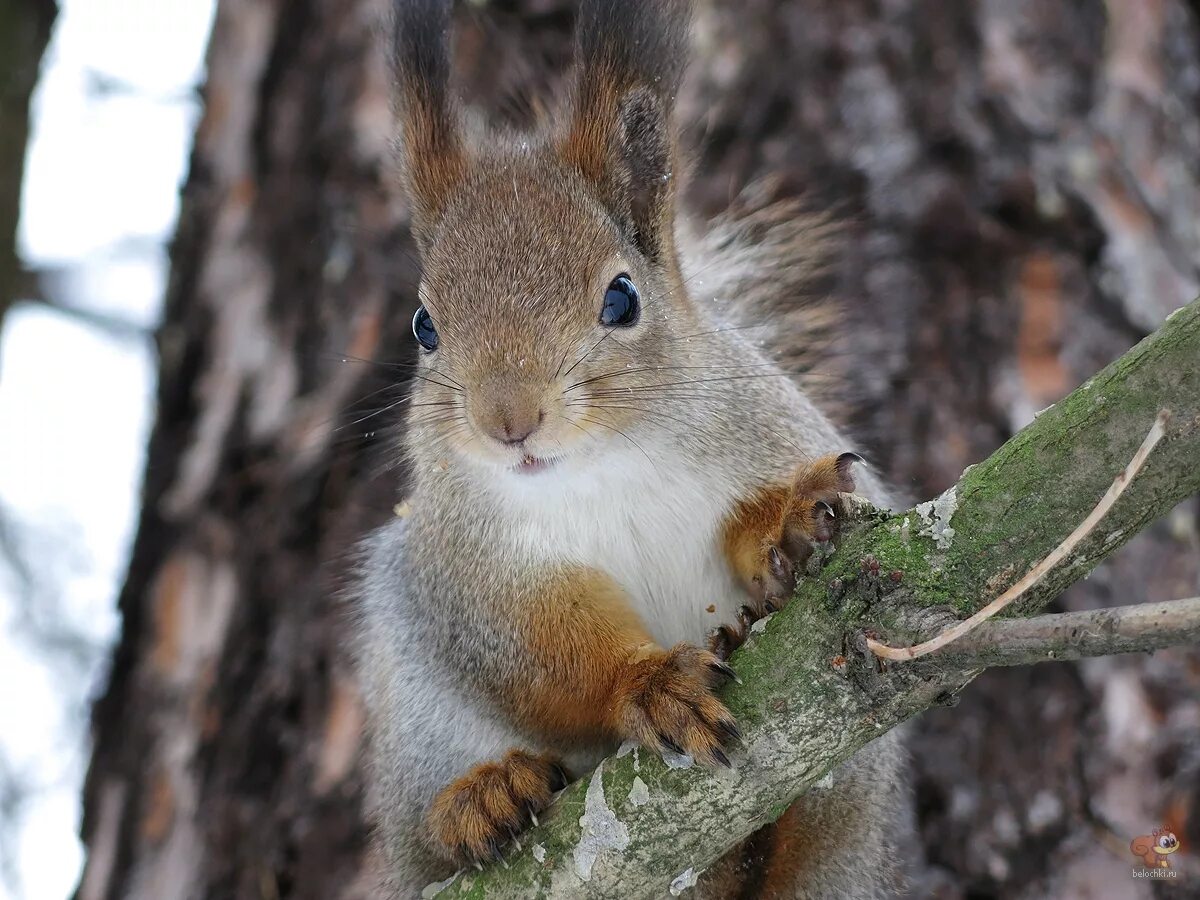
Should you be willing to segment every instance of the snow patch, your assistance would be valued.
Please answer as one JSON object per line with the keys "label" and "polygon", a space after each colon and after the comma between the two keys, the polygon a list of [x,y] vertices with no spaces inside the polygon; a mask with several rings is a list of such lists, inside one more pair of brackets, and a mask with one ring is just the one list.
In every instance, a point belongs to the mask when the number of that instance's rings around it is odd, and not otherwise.
{"label": "snow patch", "polygon": [[939,551],[950,548],[956,530],[950,526],[950,522],[957,508],[956,486],[952,486],[937,498],[917,505],[914,509],[921,519],[925,526],[921,533],[932,537]]}
{"label": "snow patch", "polygon": [[581,838],[573,853],[576,872],[583,881],[590,881],[592,869],[597,859],[603,854],[612,850],[624,850],[630,843],[628,830],[607,805],[603,790],[603,761],[593,773],[585,798],[585,811],[579,822],[582,828]]}
{"label": "snow patch", "polygon": [[538,863],[544,863],[546,856],[546,849],[542,844],[538,843],[533,845],[532,850],[532,855]]}

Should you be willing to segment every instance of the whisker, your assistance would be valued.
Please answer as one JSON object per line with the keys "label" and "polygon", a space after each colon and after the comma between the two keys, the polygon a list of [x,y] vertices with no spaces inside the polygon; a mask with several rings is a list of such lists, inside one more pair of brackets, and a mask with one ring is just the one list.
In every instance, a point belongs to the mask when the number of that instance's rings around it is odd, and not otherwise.
{"label": "whisker", "polygon": [[387,391],[402,390],[404,385],[396,383],[390,383],[372,391],[365,395],[350,403],[348,408],[358,406],[376,396]]}
{"label": "whisker", "polygon": [[666,342],[675,342],[692,338],[726,333],[732,331],[738,331],[768,327],[776,323],[759,323],[757,324],[752,324],[733,326],[728,326],[706,331],[697,332],[673,338],[668,338]]}
{"label": "whisker", "polygon": [[565,393],[575,388],[608,378],[613,378],[625,375],[654,371],[666,372],[684,370],[722,370],[771,367],[775,363],[768,363],[732,365],[708,365],[648,366],[615,370],[574,383],[562,391]]}
{"label": "whisker", "polygon": [[769,372],[752,374],[727,376],[711,378],[693,379],[648,385],[632,386],[626,389],[614,389],[617,390],[642,390],[681,385],[715,383],[736,380],[741,380],[757,378],[789,377],[787,372]]}
{"label": "whisker", "polygon": [[[423,366],[419,363],[396,363],[371,360],[347,354],[326,354],[327,357],[337,359],[344,362],[348,361],[390,369],[398,369],[403,370],[411,376],[438,383],[416,371]],[[441,370],[430,366],[430,371],[452,384],[453,388],[447,385],[442,385],[451,389],[466,390],[463,385]]]}
{"label": "whisker", "polygon": [[[606,404],[593,404],[588,408],[597,409],[613,409],[634,411],[671,420],[680,424],[687,428],[694,430],[694,424],[656,410],[648,410],[642,407],[628,405]],[[679,432],[669,429],[667,429],[677,436],[684,436]]]}
{"label": "whisker", "polygon": [[613,327],[599,340],[564,373],[563,377],[569,375],[571,371],[586,359],[589,355],[615,332],[615,327]]}
{"label": "whisker", "polygon": [[609,429],[619,434],[635,446],[646,458],[657,472],[657,466],[642,446],[635,441],[624,432],[612,425],[589,417],[580,417],[582,421],[588,421]]}
{"label": "whisker", "polygon": [[672,388],[659,392],[635,392],[631,389],[616,389],[574,396],[563,401],[569,404],[579,402],[589,402],[609,400],[634,400],[646,402],[654,400],[711,400],[716,399],[716,395],[710,394],[685,392],[681,390]]}
{"label": "whisker", "polygon": [[334,430],[340,430],[353,427],[376,416],[380,415],[394,409],[404,403],[407,397],[403,397],[398,400],[382,408],[369,413],[358,418],[344,425],[339,426]]}
{"label": "whisker", "polygon": [[590,437],[590,433],[584,428],[568,417],[560,413],[553,413],[554,418],[559,418],[578,429],[586,435]]}

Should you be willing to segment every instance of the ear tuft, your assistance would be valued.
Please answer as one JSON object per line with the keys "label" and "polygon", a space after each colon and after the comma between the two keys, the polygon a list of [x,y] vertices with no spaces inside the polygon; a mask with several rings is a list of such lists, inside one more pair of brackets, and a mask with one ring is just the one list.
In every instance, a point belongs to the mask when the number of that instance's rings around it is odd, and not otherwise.
{"label": "ear tuft", "polygon": [[670,246],[673,223],[674,177],[677,138],[673,120],[674,101],[687,56],[690,9],[689,0],[583,0],[577,27],[577,69],[575,99],[569,129],[559,146],[562,157],[594,185],[600,198],[646,254],[654,256]]}
{"label": "ear tuft", "polygon": [[424,242],[442,214],[449,195],[464,176],[466,158],[457,106],[450,94],[450,68],[449,40],[451,0],[397,0],[393,8],[391,27],[391,63],[397,87],[397,114],[407,186],[413,206],[413,227],[419,241]]}
{"label": "ear tuft", "polygon": [[636,88],[624,98],[621,106],[622,148],[628,181],[626,186],[630,217],[634,232],[634,241],[644,253],[653,257],[663,250],[663,231],[671,228],[670,212],[673,201],[673,165],[675,154],[673,127],[669,112],[657,96],[643,88]]}

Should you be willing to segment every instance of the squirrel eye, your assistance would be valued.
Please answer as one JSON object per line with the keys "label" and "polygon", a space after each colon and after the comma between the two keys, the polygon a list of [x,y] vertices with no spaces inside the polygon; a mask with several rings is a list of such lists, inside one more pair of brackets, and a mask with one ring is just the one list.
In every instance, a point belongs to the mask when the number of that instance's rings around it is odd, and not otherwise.
{"label": "squirrel eye", "polygon": [[640,314],[639,292],[627,275],[622,274],[613,279],[605,293],[604,304],[600,314],[600,323],[607,326],[631,326],[637,322]]}
{"label": "squirrel eye", "polygon": [[422,304],[415,313],[412,324],[413,333],[420,345],[428,352],[432,352],[437,349],[439,340],[437,331],[429,314]]}

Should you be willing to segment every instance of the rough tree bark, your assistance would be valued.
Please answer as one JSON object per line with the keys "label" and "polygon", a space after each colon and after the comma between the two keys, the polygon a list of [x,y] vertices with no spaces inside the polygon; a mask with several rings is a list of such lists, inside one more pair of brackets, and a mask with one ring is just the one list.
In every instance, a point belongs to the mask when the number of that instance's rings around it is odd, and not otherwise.
{"label": "rough tree bark", "polygon": [[[219,0],[205,102],[183,204],[162,331],[158,419],[148,452],[142,518],[120,602],[125,622],[104,695],[97,704],[83,828],[90,854],[79,898],[333,898],[363,896],[359,710],[335,591],[355,537],[390,514],[404,476],[393,468],[389,413],[351,424],[404,394],[391,370],[345,359],[408,360],[417,271],[405,212],[389,168],[388,86],[371,27],[378,0]],[[830,361],[840,386],[859,403],[849,421],[869,459],[914,496],[935,496],[1044,408],[1129,348],[1199,290],[1200,29],[1194,4],[1171,0],[1148,3],[841,0],[723,0],[701,4],[695,65],[681,104],[697,163],[688,204],[711,214],[748,182],[772,174],[773,190],[836,205],[850,227],[835,286],[858,323],[842,358]],[[926,712],[913,728],[924,894],[1056,896],[1128,879],[1127,840],[1167,820],[1200,847],[1200,670],[1194,654],[1167,652],[1154,657],[987,672],[963,692],[959,708]],[[568,57],[572,4],[566,0],[498,0],[463,7],[458,41],[464,90],[493,109],[520,116],[515,85],[554,86]],[[1200,569],[1195,505],[1185,505],[1062,600],[1070,609],[1196,595]]]}

